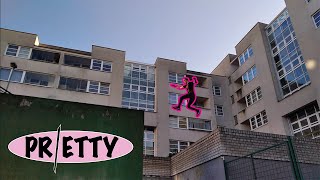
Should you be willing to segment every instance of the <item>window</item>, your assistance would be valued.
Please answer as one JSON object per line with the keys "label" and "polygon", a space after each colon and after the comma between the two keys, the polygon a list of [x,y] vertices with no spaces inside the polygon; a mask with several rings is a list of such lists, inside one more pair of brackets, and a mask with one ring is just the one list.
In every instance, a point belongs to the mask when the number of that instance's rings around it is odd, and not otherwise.
{"label": "window", "polygon": [[108,83],[100,82],[90,81],[79,79],[70,78],[64,77],[60,77],[59,87],[58,88],[66,90],[82,92],[96,93],[98,94],[109,95],[110,93],[110,84]]}
{"label": "window", "polygon": [[[17,70],[13,70],[10,80],[10,82],[20,82],[18,83],[22,82],[23,71]],[[11,70],[12,69],[0,68],[0,80],[8,81],[9,79],[10,74]]]}
{"label": "window", "polygon": [[31,48],[19,46],[17,45],[8,44],[10,45],[7,46],[6,55],[10,56],[14,56],[16,57],[28,59],[30,56]]}
{"label": "window", "polygon": [[217,86],[213,86],[213,95],[216,96],[221,96],[221,87]]}
{"label": "window", "polygon": [[175,154],[185,149],[192,144],[191,143],[191,142],[182,141],[174,140],[169,140],[170,148],[170,154]]}
{"label": "window", "polygon": [[260,100],[262,97],[261,88],[259,87],[250,93],[245,97],[246,101],[246,103],[247,107],[248,107],[253,104]]}
{"label": "window", "polygon": [[184,76],[184,75],[173,73],[169,73],[168,79],[169,83],[173,83],[182,84],[182,80]]}
{"label": "window", "polygon": [[32,60],[48,62],[53,63],[59,63],[60,55],[59,53],[55,53],[41,50],[35,49],[32,50],[31,58]]}
{"label": "window", "polygon": [[169,127],[172,128],[186,129],[203,130],[211,130],[211,122],[210,120],[198,119],[182,117],[174,116],[169,116]]}
{"label": "window", "polygon": [[247,48],[241,55],[240,55],[238,59],[239,61],[240,66],[246,62],[249,58],[253,56],[253,51],[252,47]]}
{"label": "window", "polygon": [[73,91],[84,92],[86,92],[87,86],[88,81],[86,80],[74,79],[72,78],[60,77],[59,88],[62,89]]}
{"label": "window", "polygon": [[320,112],[318,104],[315,102],[295,112],[288,116],[288,117],[290,121],[294,136],[304,136],[314,138],[320,138]]}
{"label": "window", "polygon": [[312,16],[313,18],[313,20],[315,24],[316,28],[319,28],[320,24],[320,10],[319,10]]}
{"label": "window", "polygon": [[174,128],[186,129],[188,128],[187,125],[187,118],[183,117],[171,116],[169,116],[169,127]]}
{"label": "window", "polygon": [[145,128],[144,133],[144,134],[143,151],[144,155],[150,155],[154,156],[154,130],[148,129],[150,128]]}
{"label": "window", "polygon": [[112,63],[110,62],[100,60],[92,59],[91,64],[91,65],[90,69],[100,71],[107,72],[111,72],[112,70]]}
{"label": "window", "polygon": [[178,94],[174,93],[169,93],[169,104],[177,104],[178,102]]}
{"label": "window", "polygon": [[31,72],[26,72],[25,74],[24,83],[29,84],[43,86],[52,86],[54,81],[54,76],[52,75],[43,74]]}
{"label": "window", "polygon": [[304,87],[310,83],[310,80],[300,48],[298,42],[297,42],[295,33],[293,28],[292,23],[287,10],[286,10],[267,27],[267,34],[274,61],[275,66],[283,98],[284,98],[290,95]]}
{"label": "window", "polygon": [[262,112],[256,115],[249,119],[250,123],[251,129],[252,130],[256,129],[268,123],[267,114],[266,116],[266,111],[262,111]]}
{"label": "window", "polygon": [[88,92],[102,94],[109,95],[110,87],[109,88],[110,84],[108,83],[99,82],[89,81],[89,87]]}
{"label": "window", "polygon": [[91,59],[82,57],[73,56],[69,55],[65,55],[64,58],[64,64],[67,65],[83,68],[90,68],[91,63]]}
{"label": "window", "polygon": [[254,66],[248,70],[243,76],[242,74],[242,79],[243,85],[247,84],[249,82],[257,76],[257,73],[256,66]]}
{"label": "window", "polygon": [[188,118],[188,127],[189,129],[204,130],[211,130],[211,121],[209,120],[200,119]]}
{"label": "window", "polygon": [[[54,78],[56,78],[52,75],[45,74],[33,72],[23,71],[18,70],[14,70],[12,73],[10,81],[11,82],[23,83],[28,84],[43,86],[52,86],[54,82]],[[11,69],[1,68],[0,69],[0,80],[8,81],[10,75]]]}
{"label": "window", "polygon": [[155,76],[154,67],[140,64],[126,63],[124,69],[124,87],[122,97],[122,107],[131,109],[135,109],[154,112],[155,108]]}
{"label": "window", "polygon": [[223,116],[224,114],[223,110],[223,106],[217,105],[215,105],[215,115],[218,116]]}

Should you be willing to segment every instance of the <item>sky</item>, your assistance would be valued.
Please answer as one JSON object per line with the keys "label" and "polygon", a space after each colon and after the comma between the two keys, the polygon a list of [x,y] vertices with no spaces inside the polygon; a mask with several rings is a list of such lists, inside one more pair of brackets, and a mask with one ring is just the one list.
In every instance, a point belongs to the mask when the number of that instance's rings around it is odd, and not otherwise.
{"label": "sky", "polygon": [[187,62],[187,68],[191,70],[210,73],[228,53],[235,53],[235,47],[257,22],[270,23],[285,7],[284,0],[269,0],[265,1],[251,0],[225,0],[221,1],[213,0],[98,0],[1,0],[1,10],[0,27],[20,31],[38,34],[40,43],[87,51],[91,51],[92,44],[126,51],[126,60],[136,61],[145,63],[154,64],[157,57]]}

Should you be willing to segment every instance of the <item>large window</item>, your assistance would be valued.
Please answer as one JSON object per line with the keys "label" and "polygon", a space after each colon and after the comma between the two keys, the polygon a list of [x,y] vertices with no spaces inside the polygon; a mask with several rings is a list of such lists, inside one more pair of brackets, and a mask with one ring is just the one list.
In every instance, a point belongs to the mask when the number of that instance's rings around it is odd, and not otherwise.
{"label": "large window", "polygon": [[176,116],[169,116],[169,127],[172,128],[186,129],[201,130],[211,130],[211,120],[198,119]]}
{"label": "large window", "polygon": [[144,155],[150,155],[154,156],[154,146],[155,148],[154,141],[155,143],[154,138],[154,130],[149,128],[145,128],[144,133],[144,134],[143,151]]}
{"label": "large window", "polygon": [[188,127],[189,129],[202,130],[211,130],[211,121],[209,120],[200,119],[188,118]]}
{"label": "large window", "polygon": [[108,95],[110,92],[110,84],[108,83],[100,82],[90,81],[79,79],[64,77],[60,77],[59,88],[62,89],[73,91],[82,92],[96,93],[99,94]]}
{"label": "large window", "polygon": [[223,110],[223,106],[219,105],[215,105],[215,115],[218,116],[223,116],[224,114]]}
{"label": "large window", "polygon": [[295,112],[288,116],[290,121],[293,132],[295,136],[305,136],[313,138],[320,138],[320,112],[319,107],[317,103],[313,103]]}
{"label": "large window", "polygon": [[86,80],[77,79],[64,77],[60,77],[59,88],[62,89],[73,91],[84,92],[88,91],[87,90],[87,85],[88,81]]}
{"label": "large window", "polygon": [[248,107],[253,104],[260,100],[262,97],[261,88],[259,87],[250,93],[245,97],[246,101],[246,103],[247,107]]}
{"label": "large window", "polygon": [[186,129],[188,128],[187,123],[187,119],[186,117],[170,116],[169,117],[169,127],[174,128]]}
{"label": "large window", "polygon": [[124,80],[124,84],[122,98],[122,107],[133,109],[143,110],[148,111],[154,111],[155,107],[154,108],[155,102],[155,78],[154,67],[152,66],[143,65],[139,64],[128,63],[125,65]]}
{"label": "large window", "polygon": [[184,76],[185,75],[174,73],[170,73],[169,71],[169,74],[168,79],[169,83],[173,83],[182,84],[182,80]]}
{"label": "large window", "polygon": [[184,141],[173,140],[169,140],[170,146],[170,154],[175,154],[185,149],[193,143]]}
{"label": "large window", "polygon": [[19,46],[17,45],[8,44],[10,45],[7,46],[6,55],[10,56],[14,56],[16,57],[28,59],[30,56],[31,48]]}
{"label": "large window", "polygon": [[59,53],[55,53],[41,50],[37,49],[33,49],[32,51],[31,58],[32,60],[48,62],[55,63],[59,63],[60,55]]}
{"label": "large window", "polygon": [[88,92],[101,94],[108,95],[110,90],[110,86],[109,88],[110,84],[108,83],[98,82],[92,81],[88,81],[89,86],[88,91]]}
{"label": "large window", "polygon": [[178,102],[178,100],[179,94],[175,93],[169,93],[169,98],[168,96],[169,100],[169,104],[177,104]]}
{"label": "large window", "polygon": [[279,81],[280,86],[282,90],[283,97],[286,97],[291,94],[299,90],[310,83],[310,80],[300,48],[298,43],[296,39],[296,35],[293,28],[292,23],[287,10],[285,10],[281,15],[268,26],[266,31],[268,37],[277,74]]}
{"label": "large window", "polygon": [[240,66],[246,62],[249,58],[253,56],[253,50],[251,46],[245,50],[239,57],[238,60],[239,58],[239,62]]}
{"label": "large window", "polygon": [[249,119],[250,123],[251,129],[252,130],[256,129],[268,123],[267,114],[266,116],[266,111],[262,111],[262,112],[256,115]]}
{"label": "large window", "polygon": [[24,83],[29,84],[43,86],[53,86],[54,78],[54,76],[53,75],[43,74],[32,72],[26,72],[25,74]]}
{"label": "large window", "polygon": [[110,62],[100,60],[94,59],[92,59],[91,64],[91,65],[90,69],[99,71],[108,72],[112,72],[112,63]]}
{"label": "large window", "polygon": [[243,85],[247,84],[249,82],[257,76],[257,73],[256,66],[254,66],[248,70],[243,76],[242,74],[242,79]]}
{"label": "large window", "polygon": [[320,10],[319,10],[312,16],[313,18],[313,20],[317,29],[318,28],[320,27]]}
{"label": "large window", "polygon": [[82,57],[67,55],[65,55],[64,58],[64,64],[67,65],[83,68],[90,68],[91,64],[91,59]]}
{"label": "large window", "polygon": [[[18,83],[22,82],[23,72],[23,71],[18,70],[14,70],[12,73],[10,80],[10,82],[18,82]],[[0,80],[7,81],[9,80],[10,73],[11,69],[4,68],[0,68]]]}
{"label": "large window", "polygon": [[[10,80],[10,82],[24,83],[27,84],[42,86],[47,86],[45,87],[52,86],[53,86],[54,78],[55,78],[54,75],[45,74],[33,72],[24,71],[18,70],[13,70],[12,73]],[[11,69],[4,68],[0,68],[0,80],[8,81],[10,75]]]}
{"label": "large window", "polygon": [[216,96],[221,96],[221,87],[219,86],[213,86],[213,95]]}

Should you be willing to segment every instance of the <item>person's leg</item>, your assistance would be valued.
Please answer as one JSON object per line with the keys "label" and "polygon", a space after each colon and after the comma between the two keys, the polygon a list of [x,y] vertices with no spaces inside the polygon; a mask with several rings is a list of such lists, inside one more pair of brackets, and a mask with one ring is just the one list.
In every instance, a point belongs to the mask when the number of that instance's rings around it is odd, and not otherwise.
{"label": "person's leg", "polygon": [[184,100],[189,98],[188,94],[187,94],[180,96],[178,99],[178,104],[173,107],[173,108],[177,109],[181,109],[181,106]]}
{"label": "person's leg", "polygon": [[191,95],[187,105],[187,108],[191,110],[196,112],[196,117],[199,117],[201,113],[201,110],[198,108],[194,107],[194,102],[195,104],[196,98],[194,94],[192,97]]}

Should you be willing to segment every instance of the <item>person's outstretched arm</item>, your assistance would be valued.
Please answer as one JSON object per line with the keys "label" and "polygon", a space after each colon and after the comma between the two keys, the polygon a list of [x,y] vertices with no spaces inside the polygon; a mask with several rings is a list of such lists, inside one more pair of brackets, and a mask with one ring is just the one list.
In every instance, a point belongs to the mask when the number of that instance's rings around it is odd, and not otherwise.
{"label": "person's outstretched arm", "polygon": [[186,87],[178,84],[172,83],[170,83],[170,86],[178,90],[181,90],[186,88]]}
{"label": "person's outstretched arm", "polygon": [[192,80],[196,86],[198,83],[197,77],[193,76],[192,79]]}

